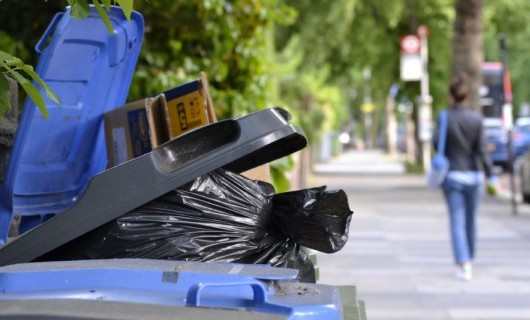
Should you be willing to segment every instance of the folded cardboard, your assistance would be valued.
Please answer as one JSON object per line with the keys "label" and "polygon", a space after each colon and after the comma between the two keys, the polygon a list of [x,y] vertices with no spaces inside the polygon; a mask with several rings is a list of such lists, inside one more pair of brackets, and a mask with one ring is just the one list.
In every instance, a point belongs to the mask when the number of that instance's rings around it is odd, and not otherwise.
{"label": "folded cardboard", "polygon": [[171,89],[155,96],[130,103],[105,113],[104,118],[108,157],[108,168],[112,167],[151,151],[155,147],[180,135],[185,132],[216,121],[214,109],[205,74],[201,73],[200,78],[193,81]]}
{"label": "folded cardboard", "polygon": [[147,112],[145,106],[145,100],[140,100],[125,105],[107,112],[104,115],[105,130],[109,167],[113,167],[126,161],[151,151],[152,147],[149,135],[150,130],[147,118]]}
{"label": "folded cardboard", "polygon": [[196,80],[182,86],[163,92],[166,102],[166,108],[163,109],[166,114],[166,123],[168,124],[169,134],[169,138],[172,139],[178,136],[182,133],[209,123],[208,115],[206,109],[207,103],[207,99],[204,97],[201,80]]}
{"label": "folded cardboard", "polygon": [[145,98],[145,107],[147,114],[147,119],[149,127],[149,132],[151,147],[154,148],[159,145],[165,142],[170,140],[169,135],[169,131],[168,126],[166,120],[166,113],[167,103],[164,94],[159,94],[158,96],[151,98]]}

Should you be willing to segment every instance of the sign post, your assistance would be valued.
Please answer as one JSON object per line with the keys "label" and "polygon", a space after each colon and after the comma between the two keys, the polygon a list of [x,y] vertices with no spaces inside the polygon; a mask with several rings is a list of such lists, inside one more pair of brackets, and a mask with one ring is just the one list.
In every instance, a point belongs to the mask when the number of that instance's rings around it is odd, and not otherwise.
{"label": "sign post", "polygon": [[422,25],[417,30],[420,40],[420,55],[422,64],[421,81],[420,79],[421,89],[420,105],[419,130],[419,138],[422,143],[422,157],[424,170],[426,171],[430,169],[432,130],[432,98],[429,92],[428,54],[428,44],[427,40],[428,36],[428,30],[426,26]]}
{"label": "sign post", "polygon": [[428,28],[422,24],[417,30],[417,35],[406,35],[401,37],[400,44],[401,51],[400,64],[400,72],[402,81],[420,81],[421,94],[418,103],[419,107],[418,112],[418,137],[422,144],[422,157],[424,170],[430,170],[432,130],[432,98],[429,93],[428,55],[428,45],[427,41],[428,35]]}
{"label": "sign post", "polygon": [[400,42],[401,55],[400,60],[400,69],[401,79],[404,81],[419,81],[421,78],[421,74],[422,68],[420,50],[421,45],[420,42],[420,38],[416,35],[406,35],[401,37]]}

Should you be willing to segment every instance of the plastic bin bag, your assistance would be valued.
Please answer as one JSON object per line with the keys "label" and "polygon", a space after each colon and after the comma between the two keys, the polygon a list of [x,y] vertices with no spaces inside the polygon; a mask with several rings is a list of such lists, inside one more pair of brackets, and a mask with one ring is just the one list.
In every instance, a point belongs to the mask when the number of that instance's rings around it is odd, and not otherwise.
{"label": "plastic bin bag", "polygon": [[[299,280],[306,282],[315,282],[314,267],[306,251],[300,245],[315,249],[324,248],[329,252],[330,242],[336,252],[346,241],[348,226],[334,226],[338,222],[328,218],[330,210],[315,210],[325,204],[341,210],[338,217],[351,216],[346,197],[326,193],[324,187],[275,195],[273,185],[264,182],[251,180],[230,171],[219,169],[198,178],[186,185],[162,196],[102,226],[45,256],[40,260],[73,259],[143,258],[210,262],[265,263],[273,266],[300,269]],[[328,234],[325,228],[309,228],[306,235],[301,227],[313,224],[325,224],[332,221]],[[277,217],[273,203],[278,203],[280,209]],[[291,209],[284,204],[293,198]],[[342,223],[349,224],[349,219],[341,219]],[[305,212],[302,207],[315,209]],[[338,229],[344,232],[340,235],[336,234]],[[277,226],[278,222],[286,225]],[[321,246],[320,241],[327,243]]]}
{"label": "plastic bin bag", "polygon": [[273,220],[276,226],[280,228],[284,234],[300,245],[319,251],[326,253],[333,253],[341,249],[347,241],[350,222],[352,213],[349,209],[347,195],[343,190],[330,191],[326,191],[326,187],[315,188],[278,194],[273,197]]}

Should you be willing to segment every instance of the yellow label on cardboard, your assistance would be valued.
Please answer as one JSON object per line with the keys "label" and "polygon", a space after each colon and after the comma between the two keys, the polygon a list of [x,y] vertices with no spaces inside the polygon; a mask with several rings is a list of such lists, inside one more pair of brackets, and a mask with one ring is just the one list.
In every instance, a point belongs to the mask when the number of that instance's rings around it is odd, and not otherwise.
{"label": "yellow label on cardboard", "polygon": [[200,91],[193,91],[193,92],[177,98],[167,101],[167,108],[170,125],[170,137],[173,138],[187,131],[207,124],[208,122],[207,118],[204,98]]}

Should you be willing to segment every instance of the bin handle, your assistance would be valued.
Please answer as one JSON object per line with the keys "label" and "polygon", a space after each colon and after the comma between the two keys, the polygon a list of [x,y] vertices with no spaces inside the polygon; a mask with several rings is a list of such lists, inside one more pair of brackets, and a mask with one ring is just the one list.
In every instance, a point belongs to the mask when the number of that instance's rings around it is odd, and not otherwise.
{"label": "bin handle", "polygon": [[44,33],[36,45],[35,50],[41,55],[44,50],[48,40],[51,36],[51,35],[55,30],[58,23],[64,14],[64,12],[58,12],[53,18],[52,22],[49,24]]}
{"label": "bin handle", "polygon": [[201,293],[205,288],[210,287],[220,287],[243,286],[250,286],[253,291],[253,302],[256,304],[264,303],[266,300],[266,288],[261,283],[257,282],[235,282],[231,283],[200,283],[192,286],[189,290],[187,294],[186,303],[197,307],[201,306]]}

